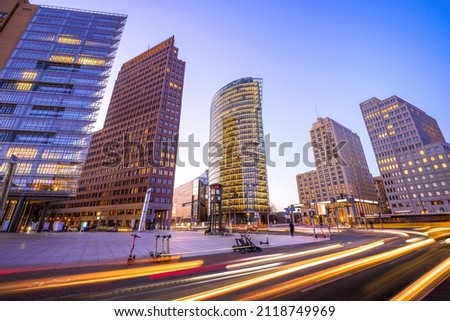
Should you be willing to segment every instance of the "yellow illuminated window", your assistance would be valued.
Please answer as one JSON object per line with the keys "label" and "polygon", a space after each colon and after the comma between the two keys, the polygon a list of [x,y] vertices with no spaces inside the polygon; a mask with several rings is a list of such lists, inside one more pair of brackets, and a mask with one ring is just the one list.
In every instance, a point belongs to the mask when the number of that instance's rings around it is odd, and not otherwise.
{"label": "yellow illuminated window", "polygon": [[419,167],[418,170],[419,172],[423,172],[423,168],[421,167]]}
{"label": "yellow illuminated window", "polygon": [[407,175],[409,174],[409,171],[408,170],[404,170],[404,174]]}
{"label": "yellow illuminated window", "polygon": [[445,159],[443,158],[445,157],[441,154],[437,156],[439,157],[438,158],[441,160]]}
{"label": "yellow illuminated window", "polygon": [[408,165],[411,166],[413,165],[413,162],[412,161],[408,161]]}
{"label": "yellow illuminated window", "polygon": [[37,173],[42,174],[55,174],[56,164],[40,164],[37,169]]}
{"label": "yellow illuminated window", "polygon": [[435,164],[434,167],[434,169],[439,169],[439,165]]}
{"label": "yellow illuminated window", "polygon": [[31,163],[19,163],[17,166],[16,170],[16,174],[26,174],[30,173],[32,165]]}
{"label": "yellow illuminated window", "polygon": [[22,75],[22,79],[30,80],[34,80],[36,78],[37,72],[31,71],[23,71],[21,77]]}
{"label": "yellow illuminated window", "polygon": [[17,82],[16,85],[17,90],[28,91],[31,89],[32,85],[32,83],[26,82]]}
{"label": "yellow illuminated window", "polygon": [[33,158],[35,157],[37,153],[37,149],[35,148],[24,148],[16,147],[12,147],[10,148],[9,148],[6,154],[7,157],[11,157],[9,156],[13,155],[17,156],[19,159],[26,158]]}
{"label": "yellow illuminated window", "polygon": [[445,168],[447,168],[447,164],[446,163],[442,163],[442,167]]}
{"label": "yellow illuminated window", "polygon": [[423,150],[419,151],[420,155],[424,155],[425,154]]}
{"label": "yellow illuminated window", "polygon": [[422,159],[423,163],[427,163],[428,161],[429,160],[425,157]]}
{"label": "yellow illuminated window", "polygon": [[434,156],[431,156],[430,159],[431,161],[435,161],[436,160]]}
{"label": "yellow illuminated window", "polygon": [[96,58],[90,57],[79,57],[77,63],[87,65],[105,65],[106,61],[103,59]]}
{"label": "yellow illuminated window", "polygon": [[52,55],[49,60],[52,62],[69,63],[73,63],[74,61],[74,57],[70,56],[56,55]]}
{"label": "yellow illuminated window", "polygon": [[64,36],[62,35],[58,37],[58,43],[67,44],[79,45],[81,42],[81,40],[73,37],[68,36]]}

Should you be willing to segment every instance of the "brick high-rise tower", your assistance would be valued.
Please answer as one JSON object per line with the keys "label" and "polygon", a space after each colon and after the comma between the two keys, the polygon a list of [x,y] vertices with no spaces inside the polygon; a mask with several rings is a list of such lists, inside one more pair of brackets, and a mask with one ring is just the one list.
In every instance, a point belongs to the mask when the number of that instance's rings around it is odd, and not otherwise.
{"label": "brick high-rise tower", "polygon": [[[55,210],[57,215],[69,220],[76,225],[86,224],[106,227],[111,226],[136,228],[142,216],[145,220],[144,228],[156,224],[164,229],[170,227],[178,136],[181,110],[185,63],[178,58],[178,50],[174,44],[174,37],[172,37],[123,64],[116,81],[103,129],[94,134],[88,154],[87,161],[81,175],[76,198],[70,202],[60,203]],[[145,199],[147,200],[148,212],[141,216]]]}

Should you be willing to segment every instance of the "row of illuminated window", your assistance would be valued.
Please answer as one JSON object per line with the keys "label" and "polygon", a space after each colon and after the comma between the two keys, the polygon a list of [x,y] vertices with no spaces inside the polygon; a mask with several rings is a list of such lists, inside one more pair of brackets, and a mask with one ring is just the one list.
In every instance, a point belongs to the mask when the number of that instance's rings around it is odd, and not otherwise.
{"label": "row of illuminated window", "polygon": [[[51,93],[68,94],[72,93],[73,85],[67,84],[40,83],[29,82],[23,81],[0,81],[0,89],[4,89],[24,91],[31,91]],[[87,92],[91,93],[96,91],[78,90],[82,93]]]}
{"label": "row of illuminated window", "polygon": [[108,75],[105,71],[103,65],[101,69],[92,67],[99,67],[95,65],[84,65],[83,68],[79,65],[73,64],[66,64],[53,62],[53,63],[42,61],[37,63],[34,61],[20,60],[16,59],[12,59],[7,62],[6,69],[23,69],[28,70],[39,69],[43,69],[51,71],[70,72],[75,72],[88,75],[104,77]]}
{"label": "row of illuminated window", "polygon": [[[49,149],[45,149],[42,153],[40,158],[44,160],[46,159],[51,160],[66,160],[78,162],[82,161],[84,158],[84,154],[78,151],[74,151],[63,149],[65,150]],[[36,158],[38,152],[38,148],[32,147],[10,147],[6,153],[6,157],[10,157],[13,155],[17,156],[20,159],[32,159]]]}
{"label": "row of illuminated window", "polygon": [[34,190],[44,190],[74,192],[76,187],[76,178],[52,179],[34,179],[30,182],[29,178],[21,178],[20,176],[16,176],[13,180],[13,184],[19,187],[26,188],[30,188]]}
{"label": "row of illuminated window", "polygon": [[444,190],[442,191],[433,191],[421,192],[418,194],[414,193],[413,192],[411,196],[403,194],[399,195],[388,196],[388,199],[392,201],[395,200],[406,199],[410,199],[411,197],[412,196],[414,198],[418,198],[418,195],[420,195],[420,197],[425,197],[442,196],[446,196],[450,195],[450,190]]}
{"label": "row of illuminated window", "polygon": [[[131,169],[124,172],[114,173],[118,170],[115,168],[110,171],[105,171],[106,175],[98,176],[98,171],[94,171],[90,173],[85,173],[95,177],[83,179],[81,182],[83,184],[89,184],[102,181],[111,181],[111,182],[119,180],[120,181],[125,181],[124,178],[147,174],[152,173],[156,175],[164,176],[169,177],[173,177],[175,171],[171,170],[146,167],[138,170],[136,169]],[[163,177],[153,176],[151,177],[156,179],[155,180],[156,183],[160,184],[167,180],[168,184],[172,184],[172,179],[167,179]],[[108,175],[109,172],[112,172],[112,174]],[[105,184],[104,188],[108,187]]]}
{"label": "row of illuminated window", "polygon": [[379,167],[380,171],[382,172],[387,171],[394,170],[399,168],[398,164],[391,164],[393,165],[388,165]]}
{"label": "row of illuminated window", "polygon": [[[420,173],[424,171],[425,170],[431,170],[431,167],[429,166],[425,166],[425,168],[423,167],[418,167],[417,169],[413,168],[409,170],[407,169],[403,171],[405,175],[412,174],[414,174],[418,172]],[[439,164],[433,164],[433,168],[437,170],[438,169],[442,168],[444,169],[448,168],[448,164],[446,163],[443,163]]]}
{"label": "row of illuminated window", "polygon": [[238,108],[233,108],[231,107],[227,109],[211,109],[211,119],[215,120],[218,119],[229,119],[227,118],[235,119],[239,123],[246,122],[246,119],[250,120],[254,119],[258,119],[262,114],[254,107],[258,107],[255,105],[244,104]]}
{"label": "row of illuminated window", "polygon": [[[410,190],[420,189],[425,188],[429,189],[428,188],[432,187],[433,188],[444,187],[448,185],[448,183],[444,181],[439,181],[441,182],[432,182],[420,184],[421,183],[415,185],[409,184],[408,185]],[[398,187],[389,188],[391,187],[386,187],[386,192],[391,193],[399,192],[407,190],[406,186],[396,186]],[[419,181],[417,176],[416,178],[415,176],[415,181]],[[409,178],[408,182],[412,182],[411,178],[410,180]]]}
{"label": "row of illuminated window", "polygon": [[428,163],[429,161],[433,162],[437,160],[443,160],[447,157],[449,160],[450,158],[450,152],[445,158],[444,154],[440,154],[436,156],[423,157],[422,159],[422,163],[420,160],[415,160],[415,162],[411,161],[411,160],[406,163],[402,163],[402,167],[411,166],[415,165],[413,164],[419,165],[423,163]]}
{"label": "row of illuminated window", "polygon": [[[69,74],[57,74],[53,75],[45,73],[38,79],[43,82],[64,83],[75,84],[93,86],[97,86],[101,85],[105,82],[100,79],[69,77]],[[10,79],[25,80],[36,80],[38,73],[37,71],[23,71],[9,70],[4,73],[4,78]]]}
{"label": "row of illuminated window", "polygon": [[[52,164],[39,164],[35,172],[35,173],[39,174],[50,175],[79,175],[79,168],[70,165]],[[29,162],[18,162],[16,167],[15,174],[22,175],[31,173],[33,167],[33,163]],[[0,171],[5,171],[8,164],[6,163],[0,165]]]}

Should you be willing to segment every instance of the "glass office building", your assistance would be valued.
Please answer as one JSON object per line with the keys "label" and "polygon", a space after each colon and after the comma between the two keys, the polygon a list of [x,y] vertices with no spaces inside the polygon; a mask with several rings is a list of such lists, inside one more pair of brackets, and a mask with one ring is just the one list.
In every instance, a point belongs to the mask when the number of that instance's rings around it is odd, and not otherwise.
{"label": "glass office building", "polygon": [[[17,221],[31,215],[33,204],[66,198],[72,195],[76,191],[77,181],[86,156],[91,134],[126,20],[125,15],[44,6],[32,5],[25,1],[14,1],[6,0],[0,7],[2,15],[0,38],[2,52],[0,60],[0,174],[3,178],[14,174],[10,182],[8,200],[3,202],[0,220],[7,221],[12,224],[8,229],[16,229]],[[12,156],[16,160],[15,173],[10,172]],[[2,188],[7,189],[4,183]]]}
{"label": "glass office building", "polygon": [[229,214],[230,219],[236,224],[245,223],[256,223],[261,222],[269,211],[269,200],[262,114],[262,79],[248,77],[236,80],[225,86],[216,93],[211,104],[210,126],[209,179],[210,184],[221,184],[223,188],[222,201],[222,213]]}

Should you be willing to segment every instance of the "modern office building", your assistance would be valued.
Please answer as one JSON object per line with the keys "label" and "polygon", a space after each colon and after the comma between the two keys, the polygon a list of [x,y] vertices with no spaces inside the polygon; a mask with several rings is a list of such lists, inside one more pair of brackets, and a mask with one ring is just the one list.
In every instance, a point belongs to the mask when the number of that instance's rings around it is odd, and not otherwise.
{"label": "modern office building", "polygon": [[340,222],[356,223],[360,222],[360,217],[368,214],[379,213],[377,198],[374,182],[369,170],[362,145],[359,136],[334,120],[328,118],[318,118],[310,130],[310,135],[313,148],[313,153],[317,169],[297,175],[297,184],[300,204],[305,211],[313,210],[319,214],[325,214],[330,207],[336,213],[331,218]]}
{"label": "modern office building", "polygon": [[68,198],[74,195],[82,166],[85,160],[90,138],[126,20],[126,15],[35,5],[25,0],[1,0],[0,5],[0,174],[4,179],[0,204],[0,222],[3,230],[15,232],[32,220],[44,216],[48,202]]}
{"label": "modern office building", "polygon": [[384,184],[392,213],[425,213],[450,212],[450,144],[446,142],[444,137],[435,119],[429,116],[423,111],[395,95],[383,100],[374,97],[360,104],[360,106]]}
{"label": "modern office building", "polygon": [[[93,135],[86,162],[82,172],[76,197],[68,202],[58,203],[53,219],[64,219],[77,226],[84,225],[102,227],[111,227],[138,228],[141,218],[143,229],[155,227],[166,229],[170,227],[178,137],[182,99],[185,66],[185,62],[179,59],[174,37],[171,37],[123,64],[117,78],[103,128]],[[147,212],[141,215],[147,195]]]}
{"label": "modern office building", "polygon": [[250,223],[258,223],[263,215],[269,213],[269,199],[262,113],[262,79],[248,77],[236,80],[221,88],[214,96],[211,106],[210,125],[209,184],[221,184],[223,189],[222,194],[222,223],[226,222],[225,217],[231,218],[233,224]]}
{"label": "modern office building", "polygon": [[202,175],[176,188],[175,188],[173,200],[172,221],[177,224],[182,223],[187,223],[188,222],[194,225],[198,225],[208,221],[208,171],[205,171]]}

